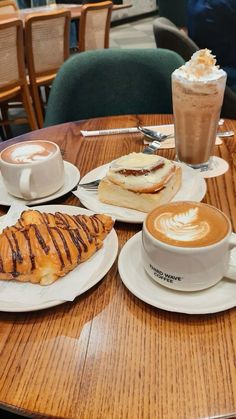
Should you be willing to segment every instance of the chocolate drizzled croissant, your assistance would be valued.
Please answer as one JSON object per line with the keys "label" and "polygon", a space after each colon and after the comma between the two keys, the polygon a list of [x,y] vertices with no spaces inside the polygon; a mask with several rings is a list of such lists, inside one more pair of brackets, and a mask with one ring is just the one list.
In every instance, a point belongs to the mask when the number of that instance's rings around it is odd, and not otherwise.
{"label": "chocolate drizzled croissant", "polygon": [[7,280],[13,279],[24,282],[28,281],[44,285],[50,284],[76,267],[80,263],[91,257],[96,251],[102,247],[102,241],[113,227],[113,222],[110,216],[102,215],[91,215],[93,216],[79,215],[73,216],[66,214],[59,213],[53,214],[40,213],[39,211],[29,210],[23,212],[20,218],[15,225],[4,229],[0,237],[0,279]]}

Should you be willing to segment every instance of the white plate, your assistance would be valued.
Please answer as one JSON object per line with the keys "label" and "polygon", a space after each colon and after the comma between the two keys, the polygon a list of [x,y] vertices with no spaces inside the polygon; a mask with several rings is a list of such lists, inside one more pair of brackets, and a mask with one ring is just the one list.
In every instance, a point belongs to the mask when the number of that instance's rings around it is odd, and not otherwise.
{"label": "white plate", "polygon": [[130,239],[124,246],[121,251],[118,262],[118,267],[121,278],[125,286],[137,297],[143,301],[155,307],[168,311],[191,314],[203,314],[220,312],[236,306],[236,282],[227,279],[223,279],[216,285],[206,290],[193,292],[182,292],[169,289],[152,280],[148,275],[142,266],[141,253],[141,231]]}
{"label": "white plate", "polygon": [[[71,301],[76,297],[88,290],[100,281],[109,270],[113,264],[116,258],[118,250],[118,241],[116,233],[113,228],[104,241],[104,246],[87,261],[78,265],[75,269],[62,278],[50,285],[46,286],[41,286],[36,284],[26,283],[22,283],[15,281],[0,281],[0,311],[11,312],[25,312],[39,310],[58,305],[70,300]],[[37,206],[36,209],[41,211],[54,213],[58,211],[70,214],[86,214],[91,216],[92,212],[85,209],[73,206],[59,205],[47,205],[45,206]],[[55,291],[62,293],[68,292],[68,298],[62,299],[53,299],[52,296]],[[27,298],[27,292],[30,297],[27,302],[22,303],[21,298],[23,294]],[[15,297],[14,301],[11,301],[10,293],[14,293]],[[6,290],[8,294],[4,301],[2,291],[6,294]],[[0,220],[0,229],[1,227],[1,218]],[[51,297],[47,296],[51,293]],[[73,295],[71,298],[71,291]]]}
{"label": "white plate", "polygon": [[[143,223],[146,213],[122,207],[105,204],[99,201],[97,191],[86,191],[82,188],[78,187],[78,189],[73,192],[80,200],[83,205],[87,208],[98,213],[105,213],[110,215],[118,221],[133,223]],[[172,201],[180,201],[193,200],[199,202],[202,200],[206,192],[206,183],[201,174],[196,172],[195,170],[186,165],[176,162],[174,163],[182,168],[182,185],[180,189],[173,199]],[[80,182],[83,183],[89,182],[98,179],[103,178],[107,173],[110,163],[92,170],[83,177]]]}
{"label": "white plate", "polygon": [[55,193],[43,198],[27,201],[23,199],[17,198],[9,194],[6,189],[1,174],[0,175],[0,205],[11,206],[13,202],[18,202],[29,206],[47,202],[53,200],[62,196],[72,190],[76,186],[80,179],[80,173],[78,168],[72,164],[64,160],[65,176],[65,181],[63,186]]}

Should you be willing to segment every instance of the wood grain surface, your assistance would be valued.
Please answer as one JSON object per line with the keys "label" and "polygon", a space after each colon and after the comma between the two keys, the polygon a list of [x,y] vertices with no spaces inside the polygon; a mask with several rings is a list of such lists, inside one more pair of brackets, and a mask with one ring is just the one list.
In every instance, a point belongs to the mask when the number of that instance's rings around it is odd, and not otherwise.
{"label": "wood grain surface", "polygon": [[[187,315],[169,312],[154,308],[139,300],[126,289],[120,279],[116,262],[100,283],[73,301],[55,307],[37,312],[23,313],[0,313],[0,406],[28,416],[79,419],[188,419],[236,416],[236,309],[210,315]],[[172,117],[167,115],[152,115],[103,118],[67,124],[36,131],[1,144],[0,149],[14,142],[32,139],[47,139],[58,143],[65,159],[79,167],[82,176],[92,169],[128,152],[143,150],[143,138],[141,133],[85,138],[80,135],[80,129],[101,129],[173,123]],[[208,189],[204,201],[222,209],[231,219],[234,231],[236,231],[236,142],[233,138],[224,139],[222,145],[215,148],[215,153],[229,162],[230,168],[225,175],[207,180]],[[141,229],[141,225],[116,223],[115,227],[118,235],[120,248],[135,233]],[[80,206],[80,201],[70,193],[53,202]],[[236,121],[227,120],[221,129],[236,130]],[[175,150],[164,150],[158,152],[168,158],[174,158]],[[8,208],[1,206],[0,213],[4,214]]]}

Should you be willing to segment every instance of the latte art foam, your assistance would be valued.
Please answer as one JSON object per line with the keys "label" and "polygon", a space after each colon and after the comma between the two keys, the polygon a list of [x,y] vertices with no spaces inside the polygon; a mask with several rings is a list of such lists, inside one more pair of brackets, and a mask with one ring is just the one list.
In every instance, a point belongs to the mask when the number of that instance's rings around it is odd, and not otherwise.
{"label": "latte art foam", "polygon": [[26,142],[18,144],[13,145],[4,150],[1,154],[1,159],[9,163],[16,164],[36,163],[41,161],[47,159],[55,154],[56,150],[57,150],[55,144],[47,141],[29,141],[31,142]]}
{"label": "latte art foam", "polygon": [[148,231],[155,238],[167,244],[182,247],[198,247],[207,246],[218,242],[226,236],[230,230],[230,225],[227,219],[222,212],[215,208],[206,204],[187,201],[189,202],[173,202],[159,207],[154,210],[148,215],[145,223]]}
{"label": "latte art foam", "polygon": [[179,240],[189,242],[201,239],[208,234],[210,227],[206,221],[198,221],[198,208],[192,208],[185,212],[175,215],[169,212],[159,215],[154,221],[154,228],[158,231],[163,234],[167,237],[173,240]]}

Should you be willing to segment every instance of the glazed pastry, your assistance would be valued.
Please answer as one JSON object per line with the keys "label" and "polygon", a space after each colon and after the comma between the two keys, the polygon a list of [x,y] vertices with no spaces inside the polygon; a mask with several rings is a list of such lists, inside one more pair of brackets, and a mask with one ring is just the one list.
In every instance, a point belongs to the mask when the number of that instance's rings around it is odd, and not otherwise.
{"label": "glazed pastry", "polygon": [[[99,237],[102,241],[111,230],[114,223],[111,217],[109,217],[103,214],[95,214],[90,216],[84,215],[71,215],[63,213],[57,212],[55,214],[47,213],[42,213],[36,210],[27,210],[23,211],[20,218],[14,226],[10,227],[12,231],[16,231],[27,226],[27,225],[34,224],[38,225],[41,224],[45,224],[51,227],[57,226],[63,228],[70,228],[75,229],[81,226],[89,230],[90,234],[93,236]],[[3,232],[7,231],[5,229]]]}
{"label": "glazed pastry", "polygon": [[0,279],[5,280],[10,280],[14,279],[18,281],[36,283],[42,285],[49,285],[73,269],[80,263],[90,258],[103,245],[102,241],[112,228],[113,224],[111,217],[103,215],[84,216],[84,215],[73,216],[57,213],[57,215],[41,213],[38,211],[29,210],[22,213],[21,217],[14,226],[6,228],[0,236]]}

